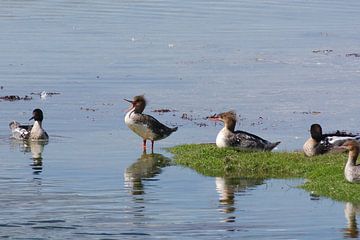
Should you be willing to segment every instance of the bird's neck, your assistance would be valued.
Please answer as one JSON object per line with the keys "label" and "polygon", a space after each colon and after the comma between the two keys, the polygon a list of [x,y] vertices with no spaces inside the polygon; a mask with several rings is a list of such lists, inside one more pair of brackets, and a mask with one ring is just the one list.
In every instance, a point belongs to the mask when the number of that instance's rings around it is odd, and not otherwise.
{"label": "bird's neck", "polygon": [[134,112],[139,114],[143,114],[142,113],[144,110],[146,105],[144,104],[139,104],[135,106],[134,107]]}
{"label": "bird's neck", "polygon": [[40,121],[35,121],[33,127],[31,128],[36,130],[37,129],[42,129],[42,122]]}
{"label": "bird's neck", "polygon": [[348,162],[347,160],[347,165],[354,166],[356,165],[356,161],[358,157],[359,153],[359,149],[357,148],[354,149],[350,151],[349,150]]}
{"label": "bird's neck", "polygon": [[237,122],[231,119],[225,121],[225,125],[224,128],[225,128],[231,132],[234,132],[236,123]]}

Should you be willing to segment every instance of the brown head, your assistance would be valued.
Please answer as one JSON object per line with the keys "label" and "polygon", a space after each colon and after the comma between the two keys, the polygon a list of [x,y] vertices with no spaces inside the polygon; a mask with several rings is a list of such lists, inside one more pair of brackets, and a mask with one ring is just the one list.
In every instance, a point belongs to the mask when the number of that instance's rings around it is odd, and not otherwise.
{"label": "brown head", "polygon": [[353,140],[348,140],[338,148],[344,149],[348,151],[349,151],[349,155],[348,160],[351,160],[355,165],[358,156],[359,154],[359,143],[357,141]]}
{"label": "brown head", "polygon": [[144,110],[146,106],[146,101],[143,95],[138,95],[140,96],[135,96],[131,102],[131,100],[123,99],[126,101],[131,103],[132,105],[131,109],[132,108],[135,108],[135,112],[138,113],[142,113]]}
{"label": "brown head", "polygon": [[210,118],[212,120],[216,121],[220,121],[224,122],[226,128],[233,132],[234,132],[237,119],[236,118],[236,113],[234,111],[231,111],[227,112],[221,113]]}
{"label": "brown head", "polygon": [[359,143],[357,141],[353,140],[347,140],[345,143],[340,146],[340,148],[348,150],[350,152],[354,152],[352,151],[359,152]]}

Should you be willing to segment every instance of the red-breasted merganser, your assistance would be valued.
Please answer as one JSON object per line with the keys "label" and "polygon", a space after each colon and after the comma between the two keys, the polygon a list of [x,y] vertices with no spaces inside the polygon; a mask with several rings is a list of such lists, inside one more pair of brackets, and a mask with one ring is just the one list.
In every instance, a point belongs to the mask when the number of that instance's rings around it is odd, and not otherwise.
{"label": "red-breasted merganser", "polygon": [[347,140],[343,145],[339,146],[339,148],[348,150],[349,152],[347,163],[346,163],[344,171],[345,179],[350,182],[355,183],[360,183],[360,165],[356,165],[356,161],[358,157],[359,153],[359,144],[357,141],[353,140]]}
{"label": "red-breasted merganser", "polygon": [[318,124],[312,124],[310,129],[311,137],[304,143],[303,148],[304,152],[306,156],[313,156],[327,153],[337,149],[336,147],[341,146],[345,141],[349,140],[353,140],[360,141],[360,135],[356,135],[349,133],[337,131],[338,132],[327,134],[323,134],[321,126]]}
{"label": "red-breasted merganser", "polygon": [[125,99],[123,100],[130,102],[132,105],[128,111],[125,116],[125,122],[128,127],[134,132],[143,138],[143,147],[146,151],[146,140],[151,140],[151,149],[153,152],[154,145],[154,141],[163,139],[167,137],[178,129],[177,127],[173,128],[170,128],[161,123],[153,117],[142,113],[146,106],[146,101],[144,96],[135,96],[133,100],[129,100]]}
{"label": "red-breasted merganser", "polygon": [[13,138],[20,140],[48,140],[48,135],[44,129],[42,128],[43,114],[42,110],[40,109],[37,109],[33,110],[33,115],[29,120],[29,121],[33,119],[35,120],[34,124],[32,125],[22,125],[18,122],[14,121],[9,124],[10,130],[11,128]]}
{"label": "red-breasted merganser", "polygon": [[212,120],[218,121],[222,121],[225,125],[223,129],[218,133],[216,140],[216,144],[218,148],[227,147],[231,147],[243,149],[259,150],[270,151],[277,146],[281,142],[272,143],[253,134],[242,131],[235,131],[236,119],[236,114],[232,111],[222,113],[210,118]]}

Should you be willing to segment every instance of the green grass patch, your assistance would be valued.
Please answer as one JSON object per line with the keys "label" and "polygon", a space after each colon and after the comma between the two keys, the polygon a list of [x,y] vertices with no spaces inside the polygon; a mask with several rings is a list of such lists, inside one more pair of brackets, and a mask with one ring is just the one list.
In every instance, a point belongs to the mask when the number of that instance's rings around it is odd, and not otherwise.
{"label": "green grass patch", "polygon": [[336,200],[356,203],[360,203],[360,184],[355,184],[349,183],[345,180],[343,172],[345,163],[347,159],[347,154],[330,154],[313,157],[305,157],[303,153],[295,152],[261,152],[239,151],[232,149],[220,149],[211,144],[192,144],[190,145],[181,145],[170,148],[169,150],[174,156],[174,160],[176,164],[191,168],[206,176],[223,177],[238,177],[261,178],[302,178],[306,179],[305,184],[298,187],[300,187],[321,196],[325,196]]}

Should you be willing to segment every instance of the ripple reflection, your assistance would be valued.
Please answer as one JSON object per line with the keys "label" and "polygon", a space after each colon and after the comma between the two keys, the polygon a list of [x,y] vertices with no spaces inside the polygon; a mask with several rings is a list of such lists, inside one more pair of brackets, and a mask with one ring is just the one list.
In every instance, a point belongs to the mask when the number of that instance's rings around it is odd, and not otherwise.
{"label": "ripple reflection", "polygon": [[165,157],[161,154],[154,153],[148,154],[145,151],[138,160],[127,168],[124,175],[125,182],[125,187],[130,190],[132,195],[141,195],[145,194],[144,185],[143,181],[157,181],[153,178],[162,172],[162,168],[170,165],[170,158]]}
{"label": "ripple reflection", "polygon": [[359,237],[359,233],[357,225],[356,216],[357,215],[360,213],[360,204],[356,204],[348,202],[344,204],[346,205],[345,206],[344,209],[345,217],[347,220],[347,226],[344,230],[344,237],[347,238],[357,238]]}
{"label": "ripple reflection", "polygon": [[11,143],[11,147],[13,148],[17,148],[22,152],[27,153],[31,152],[33,161],[31,165],[35,175],[37,175],[41,173],[43,168],[43,161],[42,154],[44,150],[45,145],[47,145],[49,141],[21,141],[13,139]]}
{"label": "ripple reflection", "polygon": [[226,222],[235,222],[236,217],[229,214],[234,214],[236,209],[235,206],[235,195],[238,193],[243,193],[247,190],[251,189],[251,188],[264,183],[263,179],[240,178],[238,177],[228,177],[224,178],[220,177],[216,177],[215,180],[216,185],[216,189],[219,194],[219,210],[228,216],[223,220]]}

